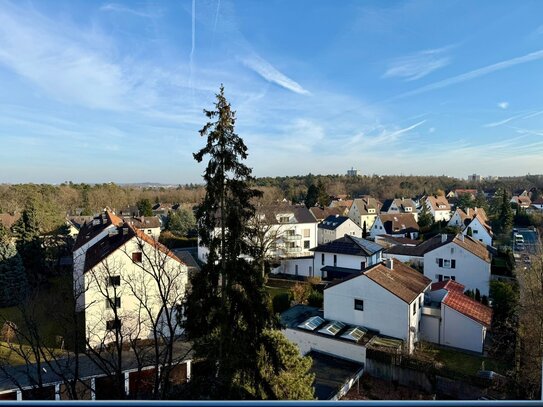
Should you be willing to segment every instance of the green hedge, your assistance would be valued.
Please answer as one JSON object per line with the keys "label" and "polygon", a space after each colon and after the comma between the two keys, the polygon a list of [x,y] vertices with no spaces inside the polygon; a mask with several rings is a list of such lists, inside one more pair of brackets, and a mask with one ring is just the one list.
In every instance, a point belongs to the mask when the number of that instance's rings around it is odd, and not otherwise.
{"label": "green hedge", "polygon": [[163,244],[170,249],[193,247],[197,246],[199,240],[196,238],[179,237],[174,235],[169,232],[163,232],[159,238],[159,242]]}

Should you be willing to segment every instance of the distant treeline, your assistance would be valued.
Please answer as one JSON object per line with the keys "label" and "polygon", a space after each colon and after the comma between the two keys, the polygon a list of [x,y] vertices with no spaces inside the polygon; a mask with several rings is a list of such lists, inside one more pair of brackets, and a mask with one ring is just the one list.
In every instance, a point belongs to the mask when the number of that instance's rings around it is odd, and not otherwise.
{"label": "distant treeline", "polygon": [[[84,214],[91,215],[98,212],[106,206],[118,210],[134,204],[143,199],[147,199],[153,203],[170,203],[193,204],[200,202],[206,192],[202,185],[181,185],[175,188],[123,186],[111,183],[101,184],[77,184],[69,182],[58,185],[42,184],[0,184],[0,212],[22,212],[30,200],[34,201],[37,207],[41,230],[50,231],[62,224],[66,214]],[[312,185],[322,185],[330,196],[347,195],[352,198],[362,195],[371,195],[381,200],[396,197],[412,197],[423,194],[434,194],[458,188],[489,189],[505,188],[510,192],[520,189],[527,189],[535,187],[543,191],[543,175],[529,175],[518,177],[500,178],[499,180],[470,183],[465,180],[444,176],[364,176],[350,177],[342,175],[315,175],[309,174],[304,176],[258,178],[255,182],[255,186],[264,191],[263,203],[272,203],[284,198],[293,202],[303,202],[308,189]]]}

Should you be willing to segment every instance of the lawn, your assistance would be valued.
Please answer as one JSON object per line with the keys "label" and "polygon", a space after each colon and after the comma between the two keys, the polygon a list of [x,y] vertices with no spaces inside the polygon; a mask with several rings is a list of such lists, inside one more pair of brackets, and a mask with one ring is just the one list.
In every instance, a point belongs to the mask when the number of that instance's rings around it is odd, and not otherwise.
{"label": "lawn", "polygon": [[[66,348],[70,348],[70,344],[73,343],[73,338],[75,330],[73,326],[73,312],[72,275],[64,275],[51,278],[48,282],[39,286],[25,303],[25,311],[23,312],[22,307],[16,307],[0,308],[0,327],[7,321],[14,322],[25,335],[28,331],[28,322],[35,323],[41,339],[46,346],[53,347],[60,347],[59,336],[64,339]],[[82,324],[79,328],[81,333]]]}
{"label": "lawn", "polygon": [[442,369],[468,376],[474,376],[480,370],[492,370],[504,375],[508,369],[507,365],[499,360],[467,353],[455,350],[434,347],[430,347],[424,350],[424,354],[431,355],[434,360],[444,364]]}
{"label": "lawn", "polygon": [[279,287],[267,286],[265,287],[269,294],[272,299],[276,296],[283,293],[289,293],[290,291],[290,289],[285,287]]}

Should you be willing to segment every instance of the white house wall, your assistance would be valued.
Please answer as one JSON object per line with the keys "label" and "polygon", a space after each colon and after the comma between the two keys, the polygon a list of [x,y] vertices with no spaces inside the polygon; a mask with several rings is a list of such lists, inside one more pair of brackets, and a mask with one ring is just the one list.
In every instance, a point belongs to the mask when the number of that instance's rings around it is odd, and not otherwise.
{"label": "white house wall", "polygon": [[430,342],[434,343],[439,344],[440,340],[440,311],[441,310],[437,309],[439,315],[429,315],[423,312],[421,320],[421,339]]}
{"label": "white house wall", "polygon": [[[348,268],[362,270],[362,266],[361,263],[364,262],[366,268],[380,261],[381,259],[380,254],[383,252],[379,252],[369,257],[363,256],[347,255],[321,252],[315,251],[314,261],[315,269],[318,270],[319,277],[324,278],[321,274],[321,268],[326,266]],[[334,266],[334,255],[337,259],[337,262]],[[324,262],[323,264],[322,257],[324,254]]]}
{"label": "white house wall", "polygon": [[[153,315],[158,318],[159,308],[162,304],[158,296],[157,282],[140,268],[131,258],[131,252],[143,252],[138,246],[138,239],[134,238],[110,255],[106,260],[85,273],[86,297],[86,308],[85,313],[86,335],[90,345],[94,347],[103,342],[106,343],[114,339],[112,333],[106,331],[106,321],[114,319],[114,311],[106,306],[106,299],[108,295],[111,299],[116,296],[121,298],[121,307],[116,310],[122,322],[121,332],[125,335],[125,340],[132,338],[150,339],[153,332],[152,324],[142,306],[142,302],[152,310]],[[187,267],[160,252],[145,242],[142,250],[153,260],[155,253],[159,253],[156,261],[152,262],[159,264],[163,261],[163,269],[170,272],[174,275],[172,291],[176,293],[176,300],[180,298],[185,289],[188,279]],[[120,287],[107,287],[107,276],[116,276],[120,276]],[[133,294],[132,289],[136,290],[141,297],[141,301]],[[146,259],[143,253],[143,263],[145,266]],[[179,327],[176,334],[183,332]]]}
{"label": "white house wall", "polygon": [[349,218],[340,225],[334,230],[330,230],[322,227],[318,227],[317,235],[318,234],[317,244],[324,244],[342,237],[347,234],[353,236],[358,237],[362,237],[362,229]]}
{"label": "white house wall", "polygon": [[[474,218],[468,227],[472,229],[472,238],[476,240],[480,241],[486,245],[492,246],[492,237],[487,230],[481,223],[477,218]],[[468,233],[468,228],[465,228],[462,233],[466,236]]]}
{"label": "white house wall", "polygon": [[442,305],[441,341],[441,344],[453,347],[469,350],[476,352],[482,353],[483,349],[484,339],[486,332],[485,327],[470,318],[443,304]]}
{"label": "white house wall", "polygon": [[[315,276],[313,265],[313,257],[309,258],[302,258],[282,259],[280,262],[280,266],[272,271],[274,273],[281,273],[306,277],[311,277]],[[320,276],[320,271],[318,271],[317,276],[321,277]]]}
{"label": "white house wall", "polygon": [[332,337],[328,338],[323,336],[299,330],[287,328],[283,332],[287,338],[298,346],[302,355],[305,355],[313,350],[318,351],[356,362],[362,363],[366,363],[366,347],[357,344],[335,339]]}
{"label": "white house wall", "polygon": [[[456,244],[452,242],[429,252],[424,255],[424,275],[429,278],[434,282],[438,281],[438,274],[445,276],[455,276],[455,280],[464,285],[466,290],[472,290],[479,289],[481,295],[489,295],[490,267],[490,263],[484,260]],[[456,259],[456,264],[454,269],[450,268],[439,267],[436,261],[437,258],[450,259]],[[452,254],[450,249],[454,249]]]}

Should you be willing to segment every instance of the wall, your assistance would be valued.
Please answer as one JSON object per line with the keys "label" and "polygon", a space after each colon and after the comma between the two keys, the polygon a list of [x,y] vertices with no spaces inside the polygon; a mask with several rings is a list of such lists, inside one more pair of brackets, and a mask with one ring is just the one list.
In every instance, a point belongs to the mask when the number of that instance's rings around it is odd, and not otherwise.
{"label": "wall", "polygon": [[442,303],[441,344],[449,346],[472,351],[482,353],[485,333],[484,327],[480,324],[447,306]]}
{"label": "wall", "polygon": [[[285,259],[281,260],[281,265],[277,268],[273,270],[273,274],[280,273],[302,276],[306,277],[310,277],[314,276],[313,261],[313,257],[308,258],[299,258]],[[298,271],[296,274],[296,266],[298,266]],[[320,271],[317,272],[320,273]]]}
{"label": "wall", "polygon": [[[159,310],[162,304],[158,297],[158,284],[151,274],[145,271],[131,259],[132,252],[142,251],[138,246],[139,239],[133,238],[103,261],[85,274],[85,278],[87,307],[85,313],[86,336],[92,347],[114,340],[114,333],[106,331],[106,321],[114,319],[114,310],[107,307],[107,298],[121,297],[121,306],[117,311],[122,323],[121,331],[127,341],[131,338],[148,338],[152,337],[153,326],[148,314],[149,309],[155,321],[160,321]],[[175,313],[174,308],[183,296],[188,280],[187,267],[155,249],[147,243],[143,243],[143,266],[148,270],[162,273],[167,272],[171,274],[170,295],[169,301],[170,311]],[[107,286],[108,276],[120,276],[121,281],[120,286],[116,287]],[[179,327],[176,334],[183,332]],[[163,278],[164,284],[168,284]]]}
{"label": "wall", "polygon": [[441,313],[439,308],[435,310],[438,311],[437,315],[433,315],[425,312],[427,308],[423,308],[423,312],[421,320],[421,339],[430,342],[439,344],[440,338],[440,317]]}
{"label": "wall", "polygon": [[[348,280],[324,290],[324,319],[337,320],[354,325],[358,325],[380,331],[382,334],[406,340],[409,327],[408,305],[403,301],[366,277],[364,275]],[[360,299],[364,301],[364,311],[354,310],[354,299]]]}
{"label": "wall", "polygon": [[308,331],[307,332],[295,329],[288,328],[282,331],[287,338],[298,346],[302,355],[305,355],[312,350],[319,351],[346,359],[361,363],[366,363],[366,348],[363,346],[345,341],[332,338],[333,337],[328,338],[323,335],[314,334]]}
{"label": "wall", "polygon": [[368,357],[366,360],[365,370],[370,376],[385,380],[394,381],[401,385],[411,387],[419,388],[429,393],[434,393],[434,387],[431,378],[426,372],[416,370],[373,359]]}
{"label": "wall", "polygon": [[[480,258],[456,244],[452,242],[429,252],[424,255],[424,275],[429,278],[434,282],[438,281],[436,274],[455,276],[456,281],[464,285],[466,290],[472,290],[479,289],[482,295],[488,295],[489,291],[490,271],[490,263]],[[449,268],[440,268],[436,262],[436,258],[453,259],[457,260],[455,269]],[[451,254],[451,249],[455,250]]]}
{"label": "wall", "polygon": [[[472,231],[472,238],[476,240],[480,241],[486,245],[492,245],[492,238],[485,227],[481,223],[476,217],[469,225]],[[462,233],[466,236],[468,233],[468,228],[465,228]]]}

